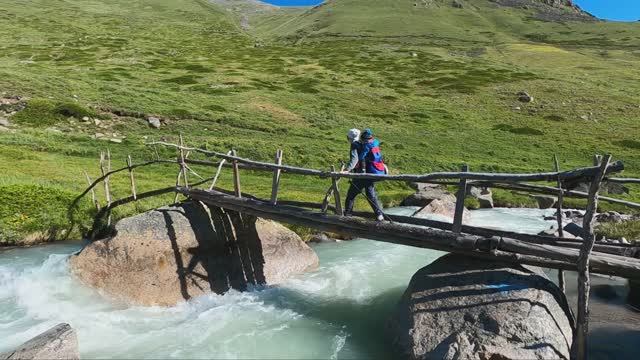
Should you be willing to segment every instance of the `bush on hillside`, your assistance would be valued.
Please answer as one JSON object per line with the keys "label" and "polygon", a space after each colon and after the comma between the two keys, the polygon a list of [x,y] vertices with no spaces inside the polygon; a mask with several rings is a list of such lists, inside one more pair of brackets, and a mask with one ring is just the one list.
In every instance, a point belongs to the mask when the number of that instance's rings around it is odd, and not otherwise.
{"label": "bush on hillside", "polygon": [[20,244],[26,240],[35,242],[50,241],[68,238],[79,238],[82,232],[86,230],[90,224],[92,212],[89,201],[82,201],[78,209],[75,213],[76,225],[72,230],[71,223],[67,215],[69,207],[77,194],[54,187],[41,185],[10,184],[0,186],[0,244]]}
{"label": "bush on hillside", "polygon": [[73,117],[77,119],[81,119],[86,116],[87,117],[95,117],[98,115],[92,110],[84,107],[74,102],[64,102],[56,106],[54,110],[55,114],[61,115],[65,117]]}
{"label": "bush on hillside", "polygon": [[73,117],[80,120],[84,117],[97,117],[95,111],[84,107],[77,103],[71,102],[56,103],[47,99],[34,98],[29,100],[25,108],[14,115],[11,119],[17,123],[37,127],[52,126],[69,117]]}

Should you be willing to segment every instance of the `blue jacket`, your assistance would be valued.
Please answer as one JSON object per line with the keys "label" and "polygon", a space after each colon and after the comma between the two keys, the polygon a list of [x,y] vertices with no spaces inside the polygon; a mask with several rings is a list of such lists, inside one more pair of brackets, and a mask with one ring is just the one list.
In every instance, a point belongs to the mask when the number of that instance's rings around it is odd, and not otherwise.
{"label": "blue jacket", "polygon": [[359,154],[359,161],[361,165],[364,164],[367,173],[374,174],[385,174],[385,167],[382,154],[380,148],[380,143],[377,139],[373,139],[363,143],[361,143]]}

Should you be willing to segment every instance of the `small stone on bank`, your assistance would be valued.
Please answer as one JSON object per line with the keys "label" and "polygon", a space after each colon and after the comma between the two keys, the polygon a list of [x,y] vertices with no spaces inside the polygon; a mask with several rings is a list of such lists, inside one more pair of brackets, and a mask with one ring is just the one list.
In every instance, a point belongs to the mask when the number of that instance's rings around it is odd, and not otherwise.
{"label": "small stone on bank", "polygon": [[147,118],[148,124],[152,127],[157,129],[160,128],[161,124],[161,120],[157,117],[154,117],[152,116]]}
{"label": "small stone on bank", "polygon": [[526,92],[522,91],[517,94],[518,98],[518,100],[522,102],[529,103],[533,102],[534,100],[533,96],[530,95]]}

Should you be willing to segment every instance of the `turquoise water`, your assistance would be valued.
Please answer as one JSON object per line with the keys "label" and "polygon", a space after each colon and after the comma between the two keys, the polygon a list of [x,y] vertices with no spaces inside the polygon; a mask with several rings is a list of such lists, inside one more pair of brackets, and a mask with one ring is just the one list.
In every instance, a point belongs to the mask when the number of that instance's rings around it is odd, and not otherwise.
{"label": "turquoise water", "polygon": [[[108,301],[95,291],[82,285],[69,275],[67,263],[68,256],[81,248],[79,243],[59,244],[23,249],[11,249],[0,253],[0,352],[8,350],[60,322],[69,322],[77,331],[82,358],[304,358],[309,359],[388,358],[392,355],[385,331],[386,323],[412,275],[420,268],[443,254],[439,252],[365,240],[354,241],[322,244],[313,247],[319,256],[321,266],[317,271],[297,277],[278,287],[256,289],[243,293],[233,291],[224,295],[207,295],[171,308],[129,306]],[[499,221],[502,228],[538,231],[548,226],[539,211],[506,214],[500,209],[473,213],[470,223]],[[402,213],[410,213],[412,209],[398,209]]]}

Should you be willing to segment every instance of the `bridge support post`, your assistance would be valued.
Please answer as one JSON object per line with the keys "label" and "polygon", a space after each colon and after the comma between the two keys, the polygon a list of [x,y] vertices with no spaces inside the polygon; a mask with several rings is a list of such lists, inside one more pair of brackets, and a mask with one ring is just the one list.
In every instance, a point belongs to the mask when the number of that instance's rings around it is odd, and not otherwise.
{"label": "bridge support post", "polygon": [[132,195],[134,200],[137,200],[137,195],[133,170],[132,167],[132,159],[130,155],[128,155],[126,160],[130,178],[130,183]]}
{"label": "bridge support post", "polygon": [[[233,160],[232,162],[233,168],[234,190],[235,196],[240,198],[241,196],[242,198],[241,192],[240,179],[238,162],[237,160]],[[232,156],[237,157],[237,154],[235,150],[231,150],[232,154]]]}
{"label": "bridge support post", "polygon": [[[272,187],[271,200],[271,204],[276,205],[277,201],[279,186],[280,181],[281,171],[280,169],[275,169],[273,175]],[[282,165],[283,154],[282,150],[278,149],[275,156],[275,165]]]}
{"label": "bridge support post", "polygon": [[[104,152],[101,152],[100,157],[100,166],[101,172],[103,177],[111,171],[111,159],[110,150],[107,149],[106,155]],[[111,204],[110,184],[109,182],[110,176],[107,175],[104,179],[103,184],[104,184],[105,196],[107,204],[107,209]],[[107,218],[107,226],[111,226],[111,214],[109,214]]]}
{"label": "bridge support post", "polygon": [[[562,215],[564,191],[562,185],[562,180],[558,177],[557,181],[557,185],[559,190],[557,204],[556,208],[557,210],[556,214],[556,218],[558,226],[558,237],[563,239],[564,235],[563,230]],[[565,278],[563,270],[558,270],[558,285],[564,294],[565,291]],[[558,159],[556,155],[554,155],[554,170],[559,173],[560,169]]]}
{"label": "bridge support post", "polygon": [[[96,196],[94,188],[92,187],[90,191],[91,193],[91,200],[92,202],[95,206],[97,210],[100,210],[100,206],[98,201],[96,198]],[[86,179],[89,186],[91,186],[92,182],[92,181],[87,172],[85,170],[84,173]]]}
{"label": "bridge support post", "polygon": [[[465,178],[460,179],[458,191],[456,197],[456,206],[455,210],[453,226],[452,231],[455,233],[461,233],[462,227],[462,223],[464,211],[464,204],[466,196],[467,179]],[[461,169],[462,172],[469,172],[469,166],[465,164]]]}
{"label": "bridge support post", "polygon": [[[336,210],[336,214],[340,216],[344,215],[343,207],[342,209],[341,199],[338,186],[338,179],[334,176],[332,176],[332,186],[335,203]],[[331,166],[331,172],[334,173],[336,172],[335,166]]]}
{"label": "bridge support post", "polygon": [[589,266],[590,256],[595,243],[594,224],[594,218],[597,210],[598,202],[598,194],[611,159],[611,155],[607,155],[601,160],[599,171],[592,180],[589,191],[589,198],[583,224],[583,233],[584,241],[580,251],[577,264],[579,277],[578,278],[578,309],[576,329],[576,339],[574,351],[578,360],[582,360],[587,359],[587,343],[588,329],[590,282]]}

